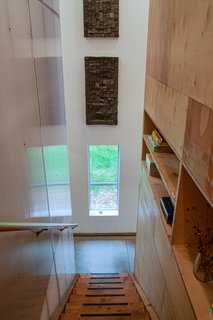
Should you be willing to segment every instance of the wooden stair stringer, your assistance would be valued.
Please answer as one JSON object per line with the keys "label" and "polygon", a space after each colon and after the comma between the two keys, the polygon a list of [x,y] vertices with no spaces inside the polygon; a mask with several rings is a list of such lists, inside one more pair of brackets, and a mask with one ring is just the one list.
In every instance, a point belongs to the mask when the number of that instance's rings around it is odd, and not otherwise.
{"label": "wooden stair stringer", "polygon": [[122,273],[120,274],[83,274],[79,275],[68,300],[64,311],[61,315],[60,320],[84,320],[82,319],[105,320],[109,319],[112,320],[127,319],[144,320],[152,320],[140,296],[129,273]]}

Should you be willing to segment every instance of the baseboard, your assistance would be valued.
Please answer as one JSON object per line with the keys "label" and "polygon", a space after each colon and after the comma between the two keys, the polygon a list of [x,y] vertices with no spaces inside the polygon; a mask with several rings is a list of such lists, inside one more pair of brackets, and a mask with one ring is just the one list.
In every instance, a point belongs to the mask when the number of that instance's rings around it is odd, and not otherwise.
{"label": "baseboard", "polygon": [[74,233],[73,236],[76,237],[83,237],[81,238],[85,237],[89,238],[90,236],[91,238],[98,237],[114,237],[112,238],[121,237],[135,237],[136,235],[136,233]]}
{"label": "baseboard", "polygon": [[104,234],[102,233],[77,233],[75,234],[74,235],[74,240],[75,242],[79,241],[94,240],[131,240],[135,241],[136,237],[136,233],[115,233],[117,234],[111,233]]}

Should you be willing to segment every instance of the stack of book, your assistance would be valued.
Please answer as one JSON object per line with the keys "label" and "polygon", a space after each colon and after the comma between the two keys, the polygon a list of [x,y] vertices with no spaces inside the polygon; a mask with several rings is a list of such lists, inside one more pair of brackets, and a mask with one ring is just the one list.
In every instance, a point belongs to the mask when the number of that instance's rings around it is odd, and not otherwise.
{"label": "stack of book", "polygon": [[149,140],[153,151],[158,152],[172,153],[173,152],[169,145],[168,144],[162,136],[157,129],[154,129],[150,135],[148,135]]}

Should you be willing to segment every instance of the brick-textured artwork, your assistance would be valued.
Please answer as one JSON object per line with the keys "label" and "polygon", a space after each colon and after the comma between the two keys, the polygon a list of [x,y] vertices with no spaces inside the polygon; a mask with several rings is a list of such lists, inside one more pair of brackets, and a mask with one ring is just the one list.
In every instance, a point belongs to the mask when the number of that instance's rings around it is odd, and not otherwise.
{"label": "brick-textured artwork", "polygon": [[84,8],[84,37],[119,37],[119,0],[83,0]]}
{"label": "brick-textured artwork", "polygon": [[86,123],[90,125],[117,125],[117,117],[118,95],[118,57],[85,57],[85,71],[86,93]]}

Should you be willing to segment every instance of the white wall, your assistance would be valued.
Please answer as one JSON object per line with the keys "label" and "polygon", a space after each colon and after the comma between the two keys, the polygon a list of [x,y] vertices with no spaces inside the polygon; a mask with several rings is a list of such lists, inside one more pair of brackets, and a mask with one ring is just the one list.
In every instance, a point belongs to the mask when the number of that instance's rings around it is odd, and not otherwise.
{"label": "white wall", "polygon": [[[71,212],[63,216],[63,210],[61,216],[55,216],[51,207],[50,195],[45,177],[45,164],[42,152],[44,146],[51,145],[66,145],[66,124],[55,123],[56,119],[51,116],[55,106],[49,102],[62,100],[63,90],[60,63],[61,58],[60,41],[60,34],[59,21],[35,1],[19,0],[0,0],[0,7],[0,136],[0,221],[19,222],[38,222],[42,219],[46,222],[54,221],[61,222],[71,222]],[[56,231],[45,231],[38,236],[30,231],[6,232],[0,232],[0,309],[1,319],[44,320],[50,319],[62,301],[65,294],[74,280],[75,270],[75,262],[73,238],[71,230]],[[28,166],[28,151],[36,147],[34,166]],[[40,178],[41,183],[33,186],[30,178],[34,172],[36,167],[36,176]],[[59,200],[63,195],[59,187],[58,192],[54,194],[54,203],[58,204]],[[64,104],[57,103],[57,114],[64,114]],[[46,34],[46,25],[54,26],[51,36]],[[57,4],[58,0],[50,0],[49,4]],[[31,38],[31,26],[33,35]],[[40,210],[34,210],[36,206]]]}
{"label": "white wall", "polygon": [[[73,220],[81,223],[78,232],[94,233],[127,232],[135,232],[137,212],[139,179],[140,171],[142,119],[144,92],[145,64],[148,15],[148,0],[120,0],[120,37],[116,39],[83,38],[83,1],[77,0],[60,0],[60,6],[62,38],[62,48],[64,63],[65,94],[68,134],[68,143],[70,150],[71,185]],[[84,56],[119,56],[119,85],[118,126],[85,126],[85,91]],[[120,144],[120,208],[118,217],[89,217],[88,210],[87,152],[88,144]]]}

